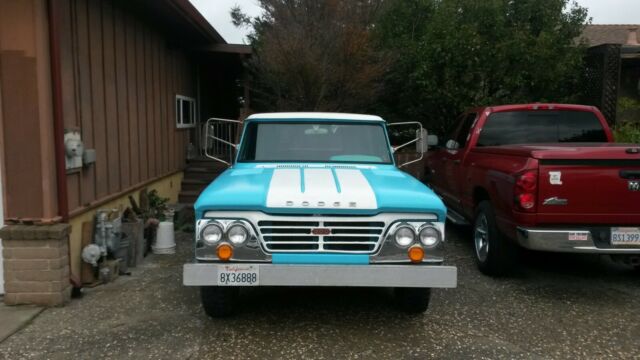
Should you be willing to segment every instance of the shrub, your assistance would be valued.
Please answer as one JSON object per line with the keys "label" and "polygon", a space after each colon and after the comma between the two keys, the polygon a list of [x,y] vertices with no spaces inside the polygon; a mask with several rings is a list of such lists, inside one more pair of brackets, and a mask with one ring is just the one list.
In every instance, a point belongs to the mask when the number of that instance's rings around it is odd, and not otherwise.
{"label": "shrub", "polygon": [[633,123],[631,122],[624,122],[614,127],[614,137],[616,142],[623,143],[631,143],[640,144],[640,122]]}

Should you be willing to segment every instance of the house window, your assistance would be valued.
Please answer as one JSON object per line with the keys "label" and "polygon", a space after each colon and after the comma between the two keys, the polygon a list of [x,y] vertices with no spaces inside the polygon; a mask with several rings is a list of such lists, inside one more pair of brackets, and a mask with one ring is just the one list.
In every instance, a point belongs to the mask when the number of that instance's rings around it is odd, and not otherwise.
{"label": "house window", "polygon": [[196,121],[196,114],[195,99],[188,97],[180,95],[176,95],[176,124],[177,128],[188,128],[195,127]]}

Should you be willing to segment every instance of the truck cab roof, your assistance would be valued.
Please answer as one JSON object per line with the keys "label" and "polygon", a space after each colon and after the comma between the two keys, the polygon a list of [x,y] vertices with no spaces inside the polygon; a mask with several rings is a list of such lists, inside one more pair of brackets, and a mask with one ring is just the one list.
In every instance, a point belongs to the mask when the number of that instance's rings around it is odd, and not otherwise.
{"label": "truck cab roof", "polygon": [[245,121],[264,120],[270,121],[271,120],[277,121],[282,120],[299,120],[303,121],[326,120],[355,121],[374,122],[385,122],[385,120],[378,116],[372,115],[355,114],[345,113],[306,112],[284,112],[280,113],[264,113],[254,114],[248,117]]}
{"label": "truck cab roof", "polygon": [[488,111],[492,113],[499,112],[526,111],[547,110],[570,111],[581,111],[592,112],[597,111],[595,107],[588,105],[565,104],[547,103],[531,103],[529,104],[513,104],[494,106],[477,107],[469,110],[468,112],[476,112],[478,113]]}

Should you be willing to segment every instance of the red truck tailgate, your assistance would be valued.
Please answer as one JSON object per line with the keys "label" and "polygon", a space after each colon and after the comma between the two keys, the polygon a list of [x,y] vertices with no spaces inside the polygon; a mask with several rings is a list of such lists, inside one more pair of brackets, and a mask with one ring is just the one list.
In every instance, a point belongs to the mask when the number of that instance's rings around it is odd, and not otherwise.
{"label": "red truck tailgate", "polygon": [[[640,224],[640,190],[636,187],[640,179],[640,150],[635,145],[609,144],[607,145],[553,149],[540,149],[530,152],[539,162],[538,213],[538,222],[549,220],[553,222],[578,223],[588,221],[592,223],[627,224]],[[570,215],[576,214],[575,218]]]}

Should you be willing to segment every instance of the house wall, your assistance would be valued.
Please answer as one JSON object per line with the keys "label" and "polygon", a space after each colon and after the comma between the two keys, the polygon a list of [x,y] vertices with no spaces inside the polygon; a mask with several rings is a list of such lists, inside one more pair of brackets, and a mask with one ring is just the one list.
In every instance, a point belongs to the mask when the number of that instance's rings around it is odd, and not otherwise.
{"label": "house wall", "polygon": [[[70,263],[71,273],[77,276],[81,273],[82,229],[82,223],[93,220],[96,211],[100,209],[124,209],[130,205],[128,197],[130,194],[140,205],[139,190],[142,188],[137,188],[110,199],[99,207],[90,211],[86,211],[70,219],[71,232],[69,237]],[[180,191],[180,186],[183,176],[182,171],[162,178],[161,178],[143,186],[149,191],[156,190],[160,196],[169,198],[171,203],[176,203],[178,200],[178,195]]]}
{"label": "house wall", "polygon": [[[128,2],[115,0],[32,0],[0,1],[0,229],[4,218],[19,218],[23,223],[13,226],[14,219],[4,229],[4,251],[0,248],[0,290],[1,294],[4,268],[6,302],[21,303],[63,304],[69,298],[68,274],[79,275],[83,223],[92,219],[98,209],[124,208],[129,205],[128,195],[136,197],[142,188],[153,189],[173,202],[178,200],[190,130],[176,128],[175,98],[177,94],[196,98],[196,67],[184,47],[198,48],[203,35],[182,17],[180,8],[173,7],[172,2]],[[59,220],[54,134],[54,116],[50,62],[48,2],[59,14],[60,46],[62,86],[62,111],[65,130],[79,130],[86,149],[96,149],[96,163],[65,173],[70,215],[68,224],[49,225]],[[57,279],[51,284],[47,281],[28,289],[17,281],[12,263],[29,260],[47,267],[39,270],[55,272]],[[40,293],[46,289],[61,301],[44,301]],[[60,229],[54,239],[46,239],[50,227]],[[36,258],[37,254],[49,256],[57,255],[55,261]],[[157,15],[163,15],[164,28],[159,28]],[[39,293],[40,301],[34,294],[24,297],[21,293]],[[24,234],[14,238],[10,234]],[[55,249],[49,242],[55,240]]]}
{"label": "house wall", "polygon": [[58,214],[55,171],[53,131],[53,113],[52,109],[46,1],[34,0],[0,1],[0,153],[4,186],[5,206],[5,218],[52,218]]}
{"label": "house wall", "polygon": [[71,273],[79,276],[81,264],[82,223],[91,220],[98,209],[126,208],[129,204],[128,196],[133,195],[136,200],[140,188],[157,189],[160,196],[167,197],[176,202],[180,189],[189,135],[188,129],[177,129],[175,122],[175,94],[196,97],[195,68],[184,51],[168,44],[159,30],[147,19],[139,18],[126,8],[125,2],[82,0],[61,0],[61,70],[63,82],[64,129],[80,129],[85,149],[96,149],[96,163],[80,170],[67,172],[67,183],[71,231],[69,241]]}
{"label": "house wall", "polygon": [[[2,176],[2,166],[0,166],[0,230],[4,225],[4,214],[3,188],[1,176]],[[0,294],[4,294],[4,277],[3,252],[2,240],[0,237]],[[0,117],[1,120],[1,114]]]}
{"label": "house wall", "polygon": [[62,66],[64,122],[66,129],[80,129],[85,149],[96,149],[96,163],[67,175],[69,208],[73,217],[95,208],[115,194],[120,194],[146,182],[180,171],[184,167],[188,132],[175,127],[175,94],[195,97],[195,72],[185,52],[167,44],[161,33],[150,21],[135,16],[122,1],[61,0],[61,60]]}

